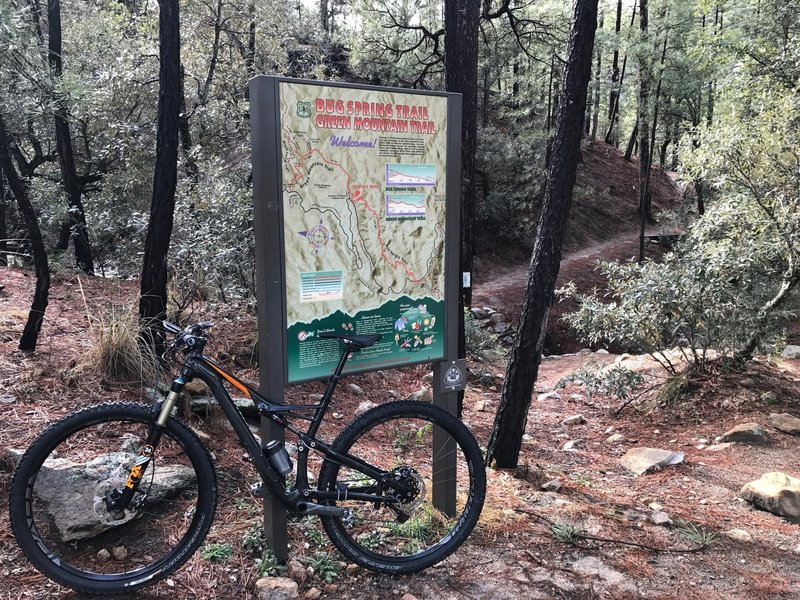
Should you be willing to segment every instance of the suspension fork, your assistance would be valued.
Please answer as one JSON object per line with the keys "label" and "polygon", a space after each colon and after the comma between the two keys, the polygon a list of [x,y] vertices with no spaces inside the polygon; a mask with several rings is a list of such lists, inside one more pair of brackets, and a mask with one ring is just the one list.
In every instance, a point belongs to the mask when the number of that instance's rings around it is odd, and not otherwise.
{"label": "suspension fork", "polygon": [[179,398],[186,381],[183,372],[172,384],[169,394],[163,402],[156,420],[149,429],[147,440],[141,448],[137,457],[130,471],[125,485],[122,491],[115,489],[107,494],[105,499],[108,510],[123,511],[129,507],[136,493],[147,468],[154,457],[155,449],[158,445],[172,411]]}

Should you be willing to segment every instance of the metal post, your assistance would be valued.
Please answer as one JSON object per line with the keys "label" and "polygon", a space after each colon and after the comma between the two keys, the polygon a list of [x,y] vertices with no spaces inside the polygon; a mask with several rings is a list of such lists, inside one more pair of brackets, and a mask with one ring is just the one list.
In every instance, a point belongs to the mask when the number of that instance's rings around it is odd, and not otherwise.
{"label": "metal post", "polygon": [[[285,382],[284,366],[285,346],[283,317],[284,311],[283,281],[281,207],[282,189],[281,174],[278,169],[280,136],[278,128],[277,83],[273,78],[258,76],[249,81],[251,126],[257,287],[259,332],[258,339],[260,389],[272,403],[283,402]],[[278,562],[285,562],[288,552],[286,510],[278,503],[266,496],[264,500],[264,529],[268,545]],[[263,417],[261,423],[261,436],[263,445],[272,439],[284,441],[284,430]]]}
{"label": "metal post", "polygon": [[[446,199],[445,240],[445,361],[434,365],[433,390],[433,403],[456,415],[458,408],[458,390],[464,379],[465,365],[458,355],[458,320],[464,318],[459,313],[459,299],[461,292],[460,255],[461,237],[460,208],[462,183],[461,168],[461,140],[462,94],[448,94]],[[433,449],[433,504],[446,515],[454,516],[456,512],[456,446],[454,440],[438,428],[434,428]],[[451,368],[463,369],[459,386],[447,385],[447,375]]]}

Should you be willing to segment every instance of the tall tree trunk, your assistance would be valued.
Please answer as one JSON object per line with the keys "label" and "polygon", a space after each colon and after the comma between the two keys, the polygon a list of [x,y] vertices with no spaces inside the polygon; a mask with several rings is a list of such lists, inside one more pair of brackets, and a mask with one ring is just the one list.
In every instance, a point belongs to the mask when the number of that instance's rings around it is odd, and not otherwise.
{"label": "tall tree trunk", "polygon": [[[591,129],[590,133],[591,137],[591,143],[593,144],[596,138],[599,118],[600,96],[600,82],[602,63],[602,57],[601,48],[598,46],[596,53],[596,66],[594,78],[594,91],[593,108]],[[602,13],[599,18],[598,28],[602,29],[604,21]]]}
{"label": "tall tree trunk", "polygon": [[47,255],[37,217],[34,209],[30,201],[25,183],[21,180],[13,164],[10,150],[12,142],[8,134],[4,118],[0,114],[0,166],[5,175],[12,193],[16,199],[19,211],[22,216],[27,228],[34,260],[36,279],[34,295],[28,317],[19,344],[19,350],[30,351],[35,350],[48,302],[49,297],[50,275]]}
{"label": "tall tree trunk", "polygon": [[0,266],[7,266],[8,264],[7,256],[8,246],[7,242],[8,238],[7,212],[3,171],[2,164],[0,164]]}
{"label": "tall tree trunk", "polygon": [[634,149],[636,142],[639,129],[639,121],[638,116],[628,142],[624,156],[624,160],[629,161],[631,160]]}
{"label": "tall tree trunk", "polygon": [[193,145],[190,126],[185,93],[185,70],[182,64],[180,70],[180,93],[179,122],[178,127],[182,152],[184,160],[184,167],[187,176],[194,185],[198,182],[199,169],[191,153]]}
{"label": "tall tree trunk", "polygon": [[178,0],[159,0],[160,91],[159,95],[156,158],[150,215],[146,237],[140,291],[139,315],[146,339],[157,346],[161,344],[160,321],[165,317],[167,297],[167,258],[172,230],[177,179],[178,129],[180,98],[180,61],[179,6]]}
{"label": "tall tree trunk", "polygon": [[[623,58],[623,62],[618,84],[616,88],[613,105],[609,106],[609,126],[605,138],[605,142],[618,147],[619,143],[619,133],[618,129],[619,119],[619,109],[621,93],[626,71],[627,61],[627,51]],[[629,28],[630,30],[633,26],[636,14],[636,5],[634,4],[632,12]]]}
{"label": "tall tree trunk", "polygon": [[[92,253],[82,200],[82,185],[77,174],[69,125],[67,121],[67,110],[61,98],[56,98],[55,125],[56,142],[63,185],[68,200],[69,226],[74,245],[76,264],[85,274],[94,275],[94,268]],[[60,10],[60,0],[48,0],[48,62],[55,78],[60,79],[63,73],[62,54],[62,34]]]}
{"label": "tall tree trunk", "polygon": [[[481,7],[480,0],[445,0],[445,66],[447,91],[462,93],[461,193],[461,238],[460,273],[472,273],[474,250],[474,230],[476,195],[476,181],[475,158],[477,147],[478,97],[478,37]],[[464,308],[471,305],[473,288],[463,286],[459,301],[459,315],[463,315]],[[459,321],[459,357],[467,356],[463,316]],[[458,396],[459,414],[463,403],[463,391]]]}
{"label": "tall tree trunk", "polygon": [[648,0],[639,0],[641,43],[639,54],[639,79],[638,115],[639,131],[639,192],[640,200],[639,204],[640,224],[639,249],[639,263],[644,260],[644,237],[646,222],[651,218],[650,211],[649,177],[650,163],[650,113],[649,109],[650,97],[650,76],[648,60]]}
{"label": "tall tree trunk", "polygon": [[[609,124],[609,132],[612,130],[611,125],[615,115],[615,110],[616,98],[619,93],[618,85],[620,74],[619,64],[620,46],[620,38],[622,18],[622,0],[617,1],[615,24],[615,43],[612,61],[611,78],[611,84],[609,96],[608,111],[607,115]],[[613,141],[613,136],[606,136],[611,138]],[[607,140],[607,144],[612,142]]]}
{"label": "tall tree trunk", "polygon": [[487,459],[499,468],[516,468],[533,388],[538,372],[545,335],[548,314],[560,265],[562,245],[573,192],[581,140],[597,19],[598,0],[576,0],[569,42],[568,59],[564,75],[563,94],[544,197],[537,224],[537,234],[533,252],[518,333],[515,339],[507,369],[499,407],[487,451]]}
{"label": "tall tree trunk", "polygon": [[[462,173],[462,235],[461,272],[472,272],[474,248],[474,224],[476,195],[475,178],[475,158],[477,145],[478,97],[477,75],[478,71],[478,36],[481,5],[479,0],[448,0],[445,5],[445,19],[446,51],[445,60],[447,91],[462,93],[462,146],[461,151]],[[471,303],[471,288],[464,288],[463,293],[463,301],[468,307]]]}

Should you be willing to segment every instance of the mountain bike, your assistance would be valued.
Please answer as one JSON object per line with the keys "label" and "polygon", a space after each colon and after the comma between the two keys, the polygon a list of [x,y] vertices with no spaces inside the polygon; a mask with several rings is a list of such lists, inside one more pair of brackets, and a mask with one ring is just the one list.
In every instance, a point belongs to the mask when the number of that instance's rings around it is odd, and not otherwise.
{"label": "mountain bike", "polygon": [[[165,321],[164,330],[173,337],[166,353],[180,358],[181,368],[166,397],[151,404],[105,403],[80,410],[50,425],[24,453],[12,478],[9,513],[15,537],[30,562],[47,577],[74,590],[93,593],[114,593],[134,590],[163,579],[180,567],[199,548],[211,526],[219,491],[210,453],[193,430],[175,416],[176,405],[186,383],[199,378],[209,387],[263,481],[253,490],[257,497],[267,493],[291,513],[320,516],[326,534],[343,556],[369,569],[392,574],[415,573],[444,559],[463,543],[479,519],[486,491],[485,467],[479,446],[464,424],[444,409],[425,402],[395,401],[378,405],[355,419],[330,443],[317,435],[349,356],[379,341],[381,335],[320,334],[340,340],[342,353],[318,404],[289,405],[271,401],[204,354],[211,323],[196,323],[184,329]],[[260,413],[298,438],[294,481],[285,483],[294,466],[283,442],[271,440],[262,447],[223,384],[231,385],[254,403]],[[433,497],[433,480],[453,471],[456,479],[444,482],[456,495],[455,510],[439,511]],[[321,455],[315,485],[310,484],[308,460],[311,452]],[[298,426],[302,420],[309,423],[305,431]]]}

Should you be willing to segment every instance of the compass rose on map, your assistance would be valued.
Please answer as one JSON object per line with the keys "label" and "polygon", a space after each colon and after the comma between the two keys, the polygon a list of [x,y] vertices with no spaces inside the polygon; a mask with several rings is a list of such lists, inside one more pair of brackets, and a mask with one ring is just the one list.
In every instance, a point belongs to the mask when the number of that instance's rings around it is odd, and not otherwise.
{"label": "compass rose on map", "polygon": [[306,231],[299,231],[298,234],[305,237],[317,253],[322,248],[326,246],[333,237],[326,227],[323,224],[322,219],[319,224]]}

